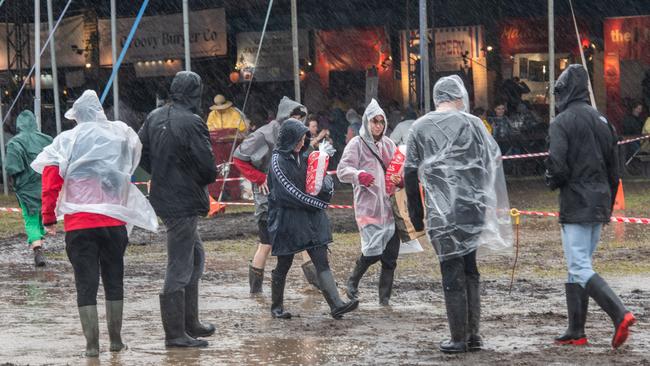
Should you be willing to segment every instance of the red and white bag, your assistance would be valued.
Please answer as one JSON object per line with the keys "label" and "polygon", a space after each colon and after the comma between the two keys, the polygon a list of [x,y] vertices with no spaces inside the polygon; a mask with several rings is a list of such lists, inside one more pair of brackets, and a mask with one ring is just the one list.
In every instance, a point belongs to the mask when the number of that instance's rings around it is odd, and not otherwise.
{"label": "red and white bag", "polygon": [[405,145],[400,145],[396,150],[387,168],[385,176],[385,181],[386,191],[389,196],[394,194],[397,188],[389,178],[393,175],[401,175],[405,159],[405,153],[401,150],[405,150]]}
{"label": "red and white bag", "polygon": [[322,189],[323,181],[327,171],[330,155],[334,155],[335,150],[329,143],[323,142],[319,145],[319,150],[313,152],[309,154],[308,161],[306,181],[306,192],[311,195],[318,195]]}

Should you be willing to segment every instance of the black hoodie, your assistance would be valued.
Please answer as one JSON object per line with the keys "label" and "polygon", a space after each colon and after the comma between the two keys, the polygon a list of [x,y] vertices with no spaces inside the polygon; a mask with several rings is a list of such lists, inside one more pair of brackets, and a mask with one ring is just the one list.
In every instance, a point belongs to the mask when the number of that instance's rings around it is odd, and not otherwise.
{"label": "black hoodie", "polygon": [[609,222],[619,178],[616,138],[615,130],[607,120],[589,104],[588,81],[586,70],[580,65],[570,65],[558,78],[555,89],[558,114],[551,124],[549,132],[550,138],[550,155],[546,162],[547,169],[546,176],[547,184],[553,189],[560,188],[560,223],[580,223]]}
{"label": "black hoodie", "polygon": [[[316,197],[307,194],[305,188],[306,181],[307,161],[305,154],[293,152],[294,147],[308,131],[304,124],[294,119],[288,119],[282,125],[279,132],[277,145],[272,155],[270,170],[268,175],[269,195],[269,232],[274,256],[292,254],[315,247],[329,244],[332,240],[331,230],[328,218],[324,210],[327,206],[333,192],[333,182],[331,176],[326,176],[321,193]],[[305,146],[302,151],[306,150]]]}
{"label": "black hoodie", "polygon": [[151,112],[138,133],[143,145],[141,164],[142,168],[151,174],[150,202],[160,217],[178,217],[205,216],[209,209],[207,185],[215,181],[217,172],[206,123],[196,114],[200,109],[200,105],[202,86],[200,77],[196,73],[183,71],[176,74],[170,89],[172,102]]}

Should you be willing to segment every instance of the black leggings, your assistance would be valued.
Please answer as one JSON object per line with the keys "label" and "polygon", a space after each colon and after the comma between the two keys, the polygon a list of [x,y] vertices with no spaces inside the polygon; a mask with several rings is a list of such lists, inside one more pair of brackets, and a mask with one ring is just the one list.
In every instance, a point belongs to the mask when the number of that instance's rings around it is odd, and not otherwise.
{"label": "black leggings", "polygon": [[479,278],[480,276],[477,266],[476,257],[476,250],[464,256],[448,259],[442,262],[441,263],[441,271],[444,290],[449,291],[456,291],[464,289],[466,286],[466,282],[467,278]]}
{"label": "black leggings", "polygon": [[[326,244],[306,250],[316,268],[317,274],[330,269],[329,265]],[[294,254],[277,256],[277,264],[275,269],[273,272],[273,276],[277,276],[284,279],[287,276],[288,272],[292,265],[294,257]]]}
{"label": "black leggings", "polygon": [[103,227],[88,229],[75,230],[67,232],[65,237],[66,247],[66,252],[74,270],[75,284],[77,292],[77,303],[79,307],[90,305],[96,305],[96,299],[99,283],[100,272],[105,293],[105,299],[111,301],[122,300],[124,296],[123,284],[124,270],[123,256],[128,244],[128,238],[125,226],[116,226],[114,227]]}
{"label": "black leggings", "polygon": [[399,233],[398,233],[397,228],[392,238],[388,242],[386,247],[381,255],[373,256],[367,256],[361,255],[360,260],[368,266],[370,266],[379,261],[381,261],[382,269],[389,270],[394,270],[397,265],[397,261],[399,253],[400,245]]}

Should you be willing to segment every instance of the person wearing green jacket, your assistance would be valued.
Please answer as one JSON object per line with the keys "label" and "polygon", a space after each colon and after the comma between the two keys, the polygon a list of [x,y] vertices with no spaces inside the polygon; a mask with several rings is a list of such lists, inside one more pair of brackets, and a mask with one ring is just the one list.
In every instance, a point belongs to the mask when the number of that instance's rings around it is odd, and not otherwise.
{"label": "person wearing green jacket", "polygon": [[6,171],[13,181],[13,185],[23,216],[28,241],[34,254],[34,261],[38,268],[46,265],[42,247],[42,239],[45,234],[41,213],[41,175],[36,172],[29,166],[44,147],[52,143],[52,138],[45,134],[38,132],[35,116],[31,111],[25,110],[18,116],[16,121],[17,135],[10,139],[7,145],[6,164]]}

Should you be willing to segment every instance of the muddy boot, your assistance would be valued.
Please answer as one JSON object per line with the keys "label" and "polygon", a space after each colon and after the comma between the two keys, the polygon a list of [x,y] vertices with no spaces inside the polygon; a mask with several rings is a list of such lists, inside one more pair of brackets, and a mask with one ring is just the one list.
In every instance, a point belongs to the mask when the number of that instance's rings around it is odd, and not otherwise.
{"label": "muddy boot", "polygon": [[46,264],[45,258],[43,252],[42,246],[38,246],[33,249],[34,257],[34,262],[36,267],[44,267]]}
{"label": "muddy boot", "polygon": [[208,342],[203,340],[199,340],[189,336],[185,331],[185,297],[183,289],[172,293],[163,293],[159,294],[162,321],[165,334],[165,347],[208,347]]}
{"label": "muddy boot", "polygon": [[358,300],[358,289],[359,283],[361,279],[370,266],[359,258],[356,262],[355,267],[351,275],[347,281],[346,286],[346,294],[350,300]]}
{"label": "muddy boot", "polygon": [[379,280],[379,304],[383,306],[388,306],[392,291],[394,275],[394,269],[389,270],[382,267]]}
{"label": "muddy boot", "polygon": [[315,287],[316,289],[321,290],[321,287],[319,286],[316,269],[312,261],[311,260],[302,264],[302,268],[304,276],[308,283]]}
{"label": "muddy boot", "polygon": [[565,286],[566,298],[568,317],[568,327],[564,334],[555,338],[555,344],[562,345],[585,345],[588,343],[584,329],[588,307],[588,303],[589,299],[586,291],[578,283],[566,283]]}
{"label": "muddy boot", "polygon": [[123,316],[123,300],[110,301],[106,300],[106,315],[110,344],[110,352],[118,352],[128,347],[123,343],[121,337],[122,322]]}
{"label": "muddy boot", "polygon": [[99,332],[97,308],[95,304],[86,306],[78,307],[79,314],[83,332],[86,339],[86,350],[84,354],[87,357],[99,357]]}
{"label": "muddy boot", "polygon": [[466,332],[468,315],[467,308],[467,292],[465,288],[450,290],[445,289],[444,294],[448,321],[451,335],[451,339],[441,342],[439,348],[442,353],[462,353],[467,351]]}
{"label": "muddy boot", "polygon": [[249,274],[250,294],[262,293],[262,288],[264,273],[264,269],[261,269],[253,267],[252,264],[249,264]]}
{"label": "muddy boot", "polygon": [[202,324],[199,320],[198,293],[198,282],[185,286],[185,332],[190,336],[194,338],[212,336],[215,332],[215,327],[213,324],[209,323]]}
{"label": "muddy boot", "polygon": [[272,297],[271,313],[273,318],[284,319],[290,319],[292,316],[292,314],[284,311],[283,306],[284,290],[286,281],[286,277],[282,277],[276,274],[275,269],[272,273],[271,293]]}
{"label": "muddy boot", "polygon": [[467,347],[468,351],[478,351],[482,349],[483,343],[482,338],[479,333],[480,329],[480,315],[481,311],[480,298],[480,287],[479,276],[466,276],[467,290],[468,321],[467,326]]}
{"label": "muddy boot", "polygon": [[614,349],[618,348],[627,340],[629,333],[629,327],[633,325],[636,321],[634,315],[625,308],[620,299],[612,290],[605,281],[598,274],[594,274],[587,283],[586,290],[590,297],[594,299],[599,306],[607,313],[614,323],[615,331],[611,344]]}
{"label": "muddy boot", "polygon": [[318,274],[319,282],[322,288],[322,292],[331,310],[331,316],[335,319],[341,319],[344,314],[357,309],[358,305],[358,300],[352,300],[346,303],[340,297],[337,286],[331,271],[330,269],[323,271]]}

